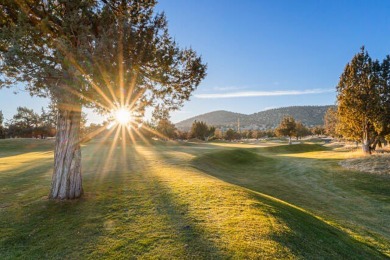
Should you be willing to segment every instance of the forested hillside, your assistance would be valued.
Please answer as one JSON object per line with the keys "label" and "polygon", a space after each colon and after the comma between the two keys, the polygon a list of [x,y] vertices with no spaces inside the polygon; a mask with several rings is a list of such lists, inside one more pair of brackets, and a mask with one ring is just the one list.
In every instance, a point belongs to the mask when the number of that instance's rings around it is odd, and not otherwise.
{"label": "forested hillside", "polygon": [[298,121],[300,121],[307,126],[323,125],[324,114],[330,106],[290,106],[292,107],[287,107],[272,109],[248,115],[226,111],[215,111],[190,118],[176,124],[176,127],[180,129],[189,129],[194,121],[203,121],[210,125],[218,127],[236,127],[239,120],[241,129],[264,129],[275,128],[283,117],[288,115],[293,117]]}

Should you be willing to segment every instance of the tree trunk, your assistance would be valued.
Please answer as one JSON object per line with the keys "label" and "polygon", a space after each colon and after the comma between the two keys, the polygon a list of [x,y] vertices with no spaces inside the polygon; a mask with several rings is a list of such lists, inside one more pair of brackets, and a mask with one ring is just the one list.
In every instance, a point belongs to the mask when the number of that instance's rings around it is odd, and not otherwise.
{"label": "tree trunk", "polygon": [[59,109],[57,123],[57,127],[56,142],[54,160],[54,172],[53,172],[51,189],[49,197],[52,199],[58,199],[62,200],[69,199],[74,199],[79,197],[83,194],[81,171],[81,154],[79,138],[80,131],[81,109],[81,105],[69,104],[64,105],[59,105]]}
{"label": "tree trunk", "polygon": [[289,136],[289,145],[293,144],[292,143],[291,136]]}
{"label": "tree trunk", "polygon": [[363,128],[362,146],[362,150],[364,154],[371,154],[371,148],[370,146],[371,144],[369,136],[369,126],[366,119],[365,121],[364,119]]}
{"label": "tree trunk", "polygon": [[366,154],[371,154],[371,150],[370,145],[368,141],[363,141],[362,148],[363,153]]}

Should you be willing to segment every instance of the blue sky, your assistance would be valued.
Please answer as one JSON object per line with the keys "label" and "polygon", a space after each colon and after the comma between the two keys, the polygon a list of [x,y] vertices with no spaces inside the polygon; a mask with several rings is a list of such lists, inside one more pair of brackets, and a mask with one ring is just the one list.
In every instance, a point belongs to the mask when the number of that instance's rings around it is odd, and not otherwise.
{"label": "blue sky", "polygon": [[[380,60],[390,53],[390,1],[371,0],[363,1],[344,1],[340,0],[326,1],[317,0],[309,1],[299,0],[295,1],[215,0],[160,0],[157,9],[166,13],[171,34],[183,48],[190,46],[200,54],[208,65],[208,75],[181,110],[172,114],[172,121],[176,122],[192,116],[216,110],[226,110],[248,114],[271,108],[295,105],[326,105],[335,103],[336,96],[335,87],[346,63],[358,52],[361,46],[365,45],[371,56]],[[27,93],[12,94],[12,90],[0,90],[0,108],[8,119],[14,114],[17,106],[24,105],[38,110],[47,104],[45,100],[28,97]],[[90,115],[92,121],[97,119]]]}

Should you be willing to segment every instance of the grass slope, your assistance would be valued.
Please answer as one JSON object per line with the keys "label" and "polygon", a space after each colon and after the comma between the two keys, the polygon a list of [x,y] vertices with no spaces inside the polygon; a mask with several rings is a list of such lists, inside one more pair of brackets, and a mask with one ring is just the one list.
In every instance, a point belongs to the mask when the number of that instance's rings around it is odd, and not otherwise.
{"label": "grass slope", "polygon": [[[336,152],[317,144],[294,145],[278,146],[247,150],[239,149],[207,153],[192,160],[194,166],[222,180],[281,199],[302,208],[323,219],[329,224],[346,232],[355,239],[379,250],[385,254],[390,255],[390,180],[387,176],[374,175],[351,171],[341,168],[337,163],[348,155],[344,152]],[[234,162],[238,157],[252,158],[245,163],[240,165]]]}
{"label": "grass slope", "polygon": [[[291,160],[296,163],[301,159],[283,156],[275,151],[271,152],[261,149],[237,149],[214,144],[180,145],[170,143],[167,147],[163,144],[126,146],[92,142],[83,147],[83,167],[85,196],[79,200],[67,202],[47,201],[52,169],[52,142],[41,140],[39,145],[32,146],[28,140],[25,148],[22,140],[0,140],[0,258],[52,258],[112,258],[215,259],[238,258],[242,259],[267,258],[371,258],[385,258],[383,244],[389,240],[379,240],[377,245],[368,241],[369,236],[356,237],[323,219],[308,212],[315,211],[309,202],[306,206],[304,198],[295,202],[290,198],[310,191],[298,190],[292,178],[283,178],[282,186],[290,182],[290,189],[281,194],[281,189],[275,189],[276,196],[272,197],[271,188],[277,186],[273,181],[256,177],[256,170],[264,170],[264,176],[274,174],[277,181],[279,176],[288,174],[282,170]],[[313,170],[312,159],[303,159],[300,167]],[[368,192],[364,197],[383,195],[383,203],[387,203],[388,195],[382,193],[373,195]],[[376,235],[376,228],[359,224]],[[15,143],[18,149],[11,149]],[[270,173],[278,168],[280,172]],[[314,186],[317,180],[310,180]],[[323,190],[322,196],[328,192]]]}

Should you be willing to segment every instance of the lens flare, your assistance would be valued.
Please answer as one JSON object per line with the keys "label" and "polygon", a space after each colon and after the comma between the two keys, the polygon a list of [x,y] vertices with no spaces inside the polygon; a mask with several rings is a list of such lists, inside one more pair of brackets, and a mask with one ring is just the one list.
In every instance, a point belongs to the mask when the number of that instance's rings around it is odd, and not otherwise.
{"label": "lens flare", "polygon": [[125,108],[120,108],[114,111],[113,110],[113,114],[115,119],[118,124],[125,125],[129,124],[132,120],[132,114],[130,110]]}

